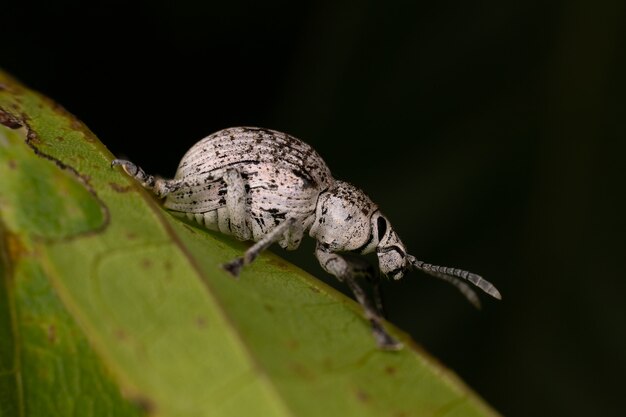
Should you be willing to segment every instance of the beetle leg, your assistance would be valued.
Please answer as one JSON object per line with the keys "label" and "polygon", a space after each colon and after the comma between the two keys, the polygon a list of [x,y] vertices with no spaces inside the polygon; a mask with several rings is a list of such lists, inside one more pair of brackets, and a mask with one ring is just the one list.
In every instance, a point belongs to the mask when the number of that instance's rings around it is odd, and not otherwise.
{"label": "beetle leg", "polygon": [[111,162],[111,167],[120,165],[126,173],[135,179],[145,188],[154,193],[157,197],[162,198],[175,191],[184,185],[184,181],[180,179],[173,179],[169,180],[155,177],[155,176],[147,174],[138,166],[131,161],[116,159]]}
{"label": "beetle leg", "polygon": [[237,258],[223,265],[223,267],[235,277],[239,275],[242,267],[254,261],[259,254],[273,243],[281,239],[284,233],[296,222],[296,218],[289,218],[277,226],[247,250],[242,257]]}
{"label": "beetle leg", "polygon": [[372,295],[374,307],[380,316],[384,318],[386,317],[382,296],[381,283],[381,276],[378,270],[372,266],[372,264],[362,257],[354,256],[347,254],[343,254],[342,256],[351,266],[352,275],[356,278],[363,278],[372,285]]}
{"label": "beetle leg", "polygon": [[332,251],[325,245],[318,243],[316,250],[316,255],[323,269],[347,284],[353,293],[356,299],[363,307],[365,316],[369,321],[371,325],[373,334],[378,344],[382,349],[389,350],[398,350],[402,348],[402,344],[387,333],[383,326],[383,319],[377,310],[375,306],[371,303],[366,294],[356,281],[357,277],[366,275],[364,270],[361,265],[357,262],[352,261]]}
{"label": "beetle leg", "polygon": [[373,269],[370,264],[371,271],[366,276],[367,280],[371,283],[372,287],[373,298],[374,304],[381,317],[386,318],[384,306],[381,285],[381,278],[379,273]]}
{"label": "beetle leg", "polygon": [[235,237],[241,240],[251,240],[251,232],[246,223],[247,216],[246,203],[246,195],[245,182],[241,174],[235,169],[230,168],[226,172],[223,178],[227,186],[226,205],[229,215],[231,231]]}

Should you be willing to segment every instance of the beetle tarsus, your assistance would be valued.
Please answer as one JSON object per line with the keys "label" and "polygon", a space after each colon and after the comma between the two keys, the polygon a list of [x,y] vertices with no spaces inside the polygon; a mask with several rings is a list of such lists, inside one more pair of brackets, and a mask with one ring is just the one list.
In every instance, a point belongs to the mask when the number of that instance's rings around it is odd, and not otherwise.
{"label": "beetle tarsus", "polygon": [[242,268],[244,264],[244,262],[243,258],[237,258],[234,260],[229,262],[222,265],[225,270],[231,274],[234,278],[238,278]]}
{"label": "beetle tarsus", "polygon": [[379,348],[383,350],[392,351],[397,351],[402,350],[404,346],[402,343],[391,336],[386,332],[380,323],[371,320],[373,334]]}

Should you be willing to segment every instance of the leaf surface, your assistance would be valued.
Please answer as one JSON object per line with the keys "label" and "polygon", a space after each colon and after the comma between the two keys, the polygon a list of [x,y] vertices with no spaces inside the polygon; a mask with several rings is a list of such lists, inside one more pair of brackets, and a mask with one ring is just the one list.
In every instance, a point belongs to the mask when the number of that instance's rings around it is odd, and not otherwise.
{"label": "leaf surface", "polygon": [[378,351],[358,305],[299,269],[268,252],[244,270],[239,280],[233,280],[219,265],[241,254],[247,245],[181,222],[162,209],[156,201],[119,170],[110,168],[111,154],[86,127],[57,105],[0,74],[0,151],[0,211],[2,260],[0,298],[0,416],[38,416],[42,415],[121,416],[491,416],[496,414],[451,373],[441,367],[398,330],[389,330],[408,346],[400,352]]}

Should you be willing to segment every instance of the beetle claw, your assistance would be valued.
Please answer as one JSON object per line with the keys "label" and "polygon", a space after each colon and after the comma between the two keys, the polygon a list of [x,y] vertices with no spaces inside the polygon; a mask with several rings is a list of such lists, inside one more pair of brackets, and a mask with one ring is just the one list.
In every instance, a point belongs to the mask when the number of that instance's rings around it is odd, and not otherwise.
{"label": "beetle claw", "polygon": [[239,275],[243,266],[243,258],[238,258],[234,260],[229,262],[222,265],[225,270],[231,274],[234,278],[238,278]]}

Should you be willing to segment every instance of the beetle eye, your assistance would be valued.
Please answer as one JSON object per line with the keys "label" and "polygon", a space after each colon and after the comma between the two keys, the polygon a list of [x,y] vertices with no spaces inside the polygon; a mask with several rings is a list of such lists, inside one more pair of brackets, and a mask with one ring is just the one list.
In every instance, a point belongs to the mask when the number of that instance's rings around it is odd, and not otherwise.
{"label": "beetle eye", "polygon": [[387,228],[387,223],[383,216],[379,216],[377,219],[378,238],[379,242],[384,236],[386,232]]}

